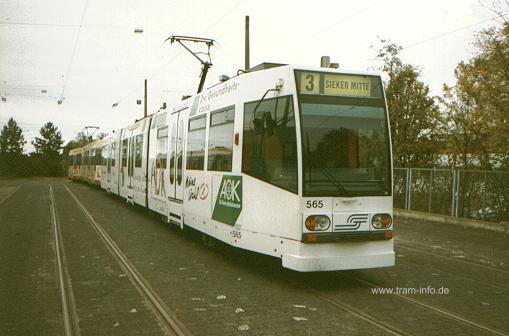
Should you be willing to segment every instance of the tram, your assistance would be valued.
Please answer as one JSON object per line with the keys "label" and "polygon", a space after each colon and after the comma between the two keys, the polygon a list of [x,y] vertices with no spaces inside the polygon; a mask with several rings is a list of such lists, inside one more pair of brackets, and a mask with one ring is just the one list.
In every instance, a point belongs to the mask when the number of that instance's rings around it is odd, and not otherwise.
{"label": "tram", "polygon": [[68,175],[70,179],[84,181],[96,185],[100,185],[101,181],[102,151],[102,140],[98,139],[98,140],[93,141],[83,147],[73,149],[69,151],[68,168]]}
{"label": "tram", "polygon": [[72,149],[69,151],[68,162],[68,173],[67,171],[68,177],[72,180],[80,180],[81,178],[81,168],[84,167],[82,160],[83,160],[83,150],[84,152],[83,146],[79,148]]}
{"label": "tram", "polygon": [[174,105],[116,131],[102,142],[101,188],[132,203],[151,209],[181,228],[190,227],[232,246],[280,258],[283,267],[304,272],[372,268],[393,266],[395,261],[393,242],[392,156],[389,120],[380,74],[368,72],[350,72],[336,69],[264,63],[245,73],[219,83]]}

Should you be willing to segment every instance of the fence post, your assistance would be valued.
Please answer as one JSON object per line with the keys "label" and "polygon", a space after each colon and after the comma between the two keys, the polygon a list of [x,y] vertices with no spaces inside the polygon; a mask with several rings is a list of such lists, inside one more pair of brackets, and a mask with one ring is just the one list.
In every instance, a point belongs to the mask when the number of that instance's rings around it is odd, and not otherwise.
{"label": "fence post", "polygon": [[452,197],[451,210],[451,217],[454,217],[455,211],[455,199],[456,181],[456,170],[453,169],[452,172],[452,184],[451,193]]}
{"label": "fence post", "polygon": [[460,187],[461,183],[461,172],[459,169],[457,172],[456,178],[457,178],[455,194],[455,198],[456,202],[455,207],[455,217],[457,218],[459,214],[460,200],[460,195],[459,193],[461,189]]}
{"label": "fence post", "polygon": [[431,213],[432,199],[433,184],[434,174],[434,169],[431,169],[430,171],[429,188],[428,208],[428,212]]}
{"label": "fence post", "polygon": [[487,195],[487,173],[485,170],[484,175],[484,182],[483,187],[484,191],[482,199],[482,208],[483,220],[487,219],[486,218],[486,202],[485,202]]}
{"label": "fence post", "polygon": [[409,168],[405,168],[406,172],[405,183],[405,194],[404,198],[405,202],[405,206],[404,206],[407,211],[408,209],[408,190],[409,172]]}
{"label": "fence post", "polygon": [[408,204],[407,205],[407,210],[411,210],[411,192],[412,176],[413,168],[408,168],[407,183],[408,196],[407,199]]}

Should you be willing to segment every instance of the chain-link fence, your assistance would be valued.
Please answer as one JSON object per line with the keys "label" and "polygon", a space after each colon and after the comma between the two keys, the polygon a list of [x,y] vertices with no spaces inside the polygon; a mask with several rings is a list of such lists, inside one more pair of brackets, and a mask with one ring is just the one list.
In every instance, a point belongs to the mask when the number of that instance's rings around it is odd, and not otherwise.
{"label": "chain-link fence", "polygon": [[394,168],[394,207],[403,209],[420,211],[446,215],[456,217],[477,219],[497,222],[502,221],[509,221],[509,172],[439,169],[409,168]]}

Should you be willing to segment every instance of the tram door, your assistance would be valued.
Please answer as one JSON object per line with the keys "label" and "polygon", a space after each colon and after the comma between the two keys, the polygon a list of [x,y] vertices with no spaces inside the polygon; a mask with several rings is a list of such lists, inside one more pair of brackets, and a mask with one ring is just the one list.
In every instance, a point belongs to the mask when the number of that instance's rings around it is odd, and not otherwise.
{"label": "tram door", "polygon": [[183,228],[183,185],[183,146],[184,122],[180,117],[180,113],[177,113],[170,116],[169,129],[170,127],[170,141],[168,153],[169,169],[169,208],[168,220],[178,225]]}
{"label": "tram door", "polygon": [[134,161],[135,137],[132,135],[133,131],[128,131],[127,135],[128,135],[128,147],[127,178],[127,201],[134,204]]}
{"label": "tram door", "polygon": [[121,163],[119,157],[120,146],[119,143],[119,137],[115,136],[113,139],[111,147],[111,154],[112,152],[111,161],[111,191],[115,194],[119,195],[119,182],[118,178],[119,174],[119,166]]}
{"label": "tram door", "polygon": [[[120,160],[119,183],[119,195],[125,198],[129,203],[132,199],[132,179],[130,178],[132,170],[131,167],[131,161],[130,149],[132,138],[131,140],[131,135],[132,131],[126,129],[122,131],[120,146]],[[131,198],[128,197],[131,196]]]}
{"label": "tram door", "polygon": [[112,148],[112,143],[110,143],[110,144],[106,146],[106,155],[105,153],[106,159],[107,169],[106,173],[106,177],[108,188],[112,188],[110,187],[111,179],[111,163],[113,155]]}

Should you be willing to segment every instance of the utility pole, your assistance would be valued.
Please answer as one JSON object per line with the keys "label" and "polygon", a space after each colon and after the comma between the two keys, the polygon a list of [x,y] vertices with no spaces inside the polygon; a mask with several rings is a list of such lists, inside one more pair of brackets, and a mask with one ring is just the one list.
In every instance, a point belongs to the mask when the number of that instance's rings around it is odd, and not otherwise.
{"label": "utility pole", "polygon": [[245,69],[243,70],[248,71],[250,67],[250,50],[249,31],[249,16],[245,16]]}
{"label": "utility pole", "polygon": [[144,118],[148,117],[147,116],[147,79],[145,79],[144,82]]}

